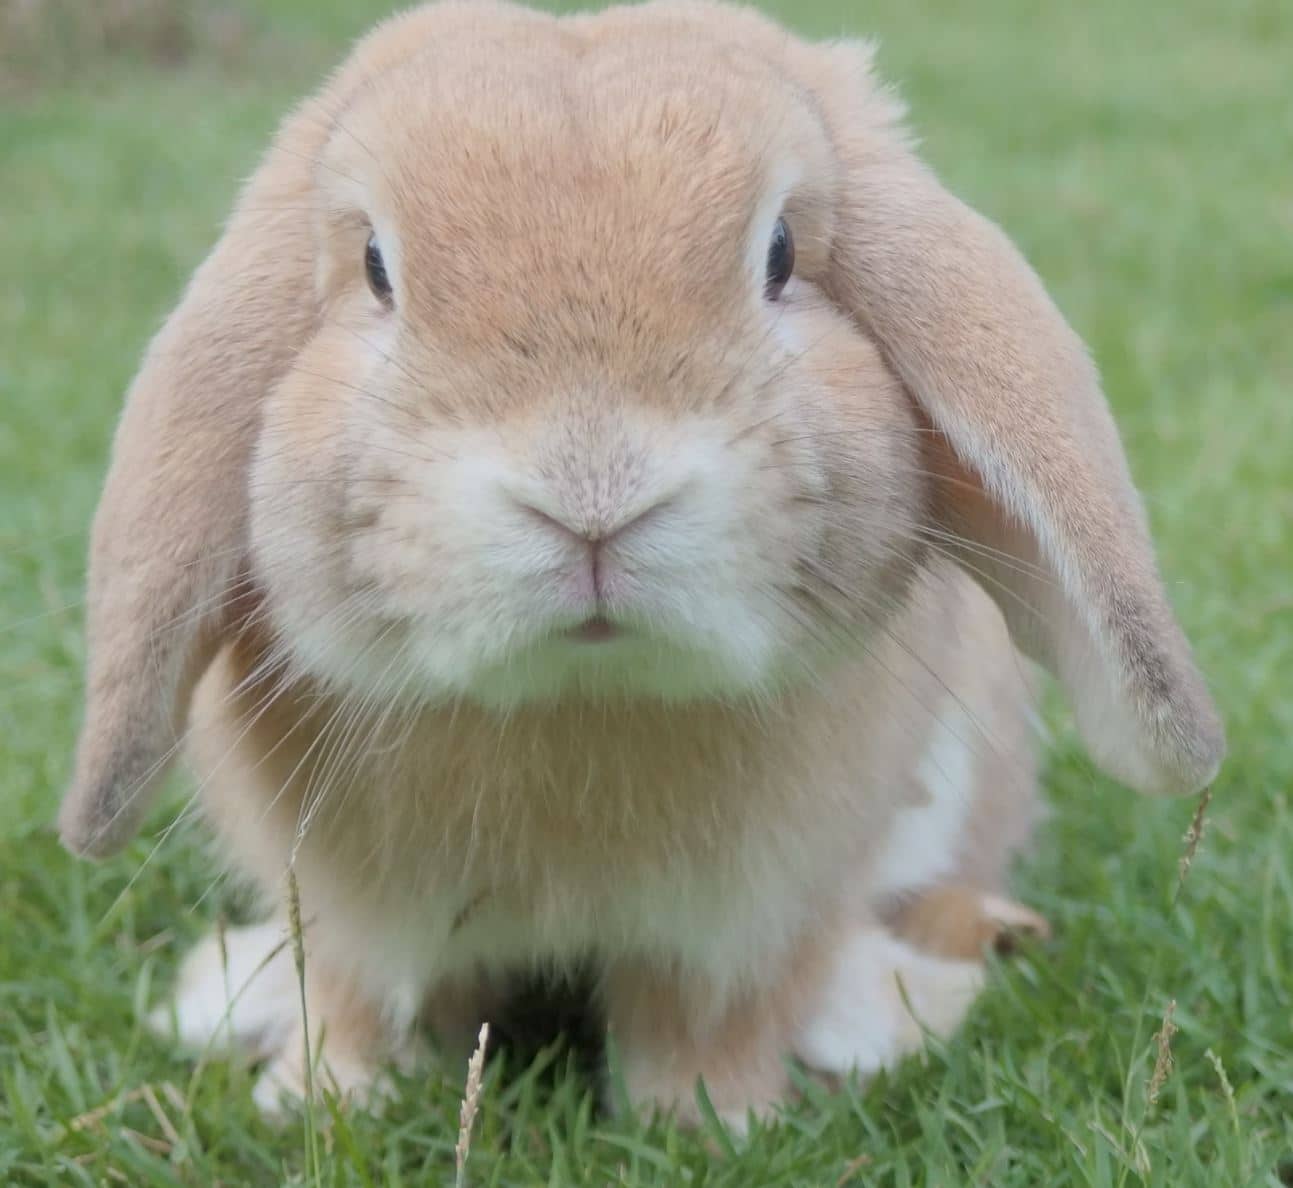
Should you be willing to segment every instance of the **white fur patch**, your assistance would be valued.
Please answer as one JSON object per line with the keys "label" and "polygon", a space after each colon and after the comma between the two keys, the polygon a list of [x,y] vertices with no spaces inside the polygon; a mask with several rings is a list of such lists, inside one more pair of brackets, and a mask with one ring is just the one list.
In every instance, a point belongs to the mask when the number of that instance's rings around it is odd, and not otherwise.
{"label": "white fur patch", "polygon": [[870,1075],[920,1048],[927,1030],[938,1036],[949,1036],[964,1018],[983,984],[983,967],[977,962],[951,961],[924,955],[881,929],[864,929],[852,934],[838,952],[835,966],[814,1009],[796,1039],[795,1055],[810,1067],[824,1073]]}
{"label": "white fur patch", "polygon": [[953,872],[974,789],[976,727],[959,703],[949,698],[935,725],[933,736],[917,767],[917,777],[930,798],[927,803],[899,811],[878,863],[875,887],[880,895],[890,895],[931,885]]}
{"label": "white fur patch", "polygon": [[[155,1009],[148,1017],[149,1027],[162,1038],[174,1039],[189,1050],[212,1050],[268,1061],[253,1090],[253,1101],[266,1120],[283,1121],[306,1095],[300,992],[288,932],[280,919],[263,923],[227,931],[222,949],[217,935],[208,936],[188,955],[182,968],[172,1003]],[[367,1109],[378,1113],[393,1084],[383,1068],[364,1057],[330,1046],[326,1051],[316,1048],[318,1082],[338,1096],[362,1098]],[[409,1069],[422,1054],[421,1046],[412,1041],[396,1055],[396,1064]],[[327,1020],[311,1019],[316,1045],[323,1042]]]}
{"label": "white fur patch", "polygon": [[288,935],[281,921],[270,922],[227,930],[223,953],[217,935],[203,939],[184,960],[172,1006],[157,1007],[147,1019],[152,1030],[190,1049],[239,1050],[259,1057],[280,1049],[293,1028],[300,1028],[299,992]]}

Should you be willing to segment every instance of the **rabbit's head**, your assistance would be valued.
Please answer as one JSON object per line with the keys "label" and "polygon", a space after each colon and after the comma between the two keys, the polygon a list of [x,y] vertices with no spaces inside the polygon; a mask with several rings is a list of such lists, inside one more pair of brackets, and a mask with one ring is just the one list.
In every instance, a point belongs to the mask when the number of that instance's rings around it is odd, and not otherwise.
{"label": "rabbit's head", "polygon": [[133,832],[184,716],[192,683],[222,638],[250,616],[262,620],[275,664],[370,700],[471,698],[498,706],[551,697],[745,698],[802,681],[881,630],[928,551],[956,556],[998,601],[1019,645],[1058,672],[1095,756],[1114,774],[1143,790],[1190,791],[1212,777],[1223,749],[1221,727],[1162,594],[1140,509],[1092,365],[1033,274],[1000,232],[945,192],[904,142],[895,101],[874,81],[864,45],[809,46],[741,9],[661,4],[561,20],[506,6],[449,4],[414,11],[376,30],[323,93],[286,123],[218,246],[150,351],[124,413],[91,553],[89,712],[62,824],[66,842],[81,853],[108,853]]}

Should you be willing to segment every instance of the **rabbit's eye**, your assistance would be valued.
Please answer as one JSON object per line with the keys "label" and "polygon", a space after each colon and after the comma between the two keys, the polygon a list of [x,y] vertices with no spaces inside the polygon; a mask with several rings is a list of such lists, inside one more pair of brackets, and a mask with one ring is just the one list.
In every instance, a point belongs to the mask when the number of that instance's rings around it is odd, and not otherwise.
{"label": "rabbit's eye", "polygon": [[365,266],[369,285],[375,296],[386,305],[392,303],[392,289],[383,258],[374,233],[368,238],[365,255]]}
{"label": "rabbit's eye", "polygon": [[794,242],[789,227],[784,218],[779,218],[775,226],[769,248],[767,260],[765,294],[768,300],[776,300],[784,289],[793,272],[795,257]]}

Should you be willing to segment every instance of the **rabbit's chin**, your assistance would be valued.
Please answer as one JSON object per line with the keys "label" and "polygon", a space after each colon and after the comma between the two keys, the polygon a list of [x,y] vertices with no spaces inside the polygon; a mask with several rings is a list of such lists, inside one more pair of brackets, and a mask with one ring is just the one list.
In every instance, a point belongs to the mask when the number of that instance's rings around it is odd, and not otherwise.
{"label": "rabbit's chin", "polygon": [[776,683],[768,642],[752,639],[744,649],[698,649],[649,635],[625,631],[609,638],[559,637],[544,641],[476,673],[464,691],[476,701],[499,708],[565,699],[596,700],[635,698],[680,702],[756,696]]}
{"label": "rabbit's chin", "polygon": [[792,660],[790,647],[768,625],[734,616],[718,628],[666,634],[637,625],[594,618],[523,640],[504,641],[411,626],[399,631],[335,631],[306,629],[290,633],[293,667],[341,693],[381,700],[410,700],[432,703],[463,699],[502,709],[561,700],[620,700],[636,698],[670,702],[762,698],[786,684],[803,664]]}

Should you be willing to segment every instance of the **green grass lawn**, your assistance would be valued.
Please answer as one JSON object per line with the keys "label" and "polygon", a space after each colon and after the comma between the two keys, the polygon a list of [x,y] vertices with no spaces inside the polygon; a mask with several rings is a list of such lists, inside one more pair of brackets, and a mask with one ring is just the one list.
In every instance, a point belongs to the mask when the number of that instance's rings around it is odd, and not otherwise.
{"label": "green grass lawn", "polygon": [[[1113,0],[1067,5],[1026,0],[782,0],[781,13],[811,32],[865,31],[882,38],[881,64],[906,93],[929,156],[956,190],[1008,227],[1096,353],[1153,521],[1169,588],[1229,722],[1232,755],[1216,787],[1205,836],[1177,900],[1178,860],[1193,804],[1140,800],[1093,774],[1060,714],[1046,782],[1054,810],[1018,888],[1056,923],[1056,940],[1003,966],[960,1036],[863,1089],[831,1096],[818,1091],[745,1144],[595,1116],[590,1084],[558,1045],[528,1068],[516,1057],[491,1063],[469,1168],[469,1184],[1293,1185],[1293,65],[1293,7],[1285,0]],[[0,225],[0,1184],[441,1184],[451,1180],[462,1068],[411,1082],[382,1121],[351,1114],[322,1127],[320,1167],[310,1167],[304,1124],[276,1133],[253,1114],[246,1069],[185,1061],[141,1031],[142,1009],[165,990],[179,955],[216,917],[240,910],[193,829],[158,844],[166,813],[122,857],[93,868],[63,854],[49,825],[68,767],[78,714],[84,541],[120,400],[142,346],[207,248],[278,115],[386,5],[382,0],[277,0],[214,12],[194,0],[165,53],[128,30],[109,53],[69,25],[22,44],[0,37]],[[1162,1015],[1175,1000],[1174,1065],[1154,1105],[1147,1096]]]}

